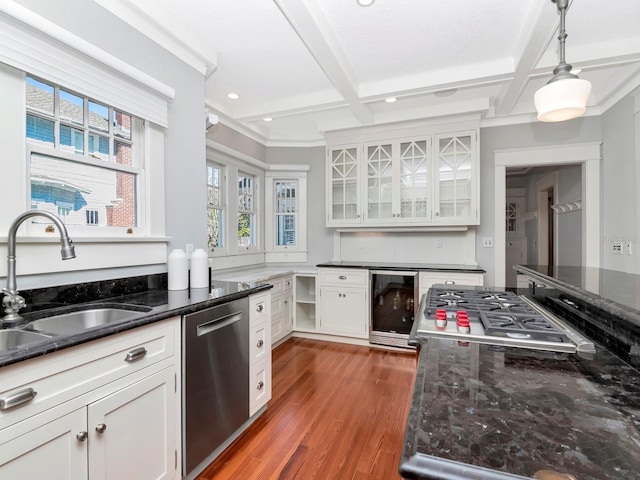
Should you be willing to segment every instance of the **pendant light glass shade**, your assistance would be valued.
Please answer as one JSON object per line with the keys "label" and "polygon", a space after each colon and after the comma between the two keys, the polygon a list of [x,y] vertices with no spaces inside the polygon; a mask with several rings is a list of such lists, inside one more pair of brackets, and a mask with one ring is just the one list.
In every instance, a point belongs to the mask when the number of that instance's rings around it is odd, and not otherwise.
{"label": "pendant light glass shade", "polygon": [[536,109],[538,113],[537,119],[544,122],[554,122],[563,121],[575,118],[586,112],[586,105],[591,92],[591,84],[589,81],[577,78],[568,78],[551,82],[538,90],[534,96],[534,101]]}
{"label": "pendant light glass shade", "polygon": [[546,122],[555,122],[573,119],[585,113],[587,104],[591,91],[591,82],[580,79],[572,72],[572,67],[565,60],[565,43],[567,35],[565,31],[565,18],[569,0],[550,0],[557,5],[560,16],[560,25],[558,38],[559,42],[559,63],[554,69],[552,79],[535,93],[534,102],[538,115],[538,120]]}

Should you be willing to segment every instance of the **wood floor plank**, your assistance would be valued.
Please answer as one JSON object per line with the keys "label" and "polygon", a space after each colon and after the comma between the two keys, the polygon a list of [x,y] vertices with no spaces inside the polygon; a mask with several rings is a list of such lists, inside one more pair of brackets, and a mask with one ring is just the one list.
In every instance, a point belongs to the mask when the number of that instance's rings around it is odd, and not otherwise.
{"label": "wood floor plank", "polygon": [[397,472],[416,367],[416,353],[395,352],[374,348],[294,338],[284,343],[273,351],[273,379],[272,398],[265,413],[199,476],[196,480],[246,480],[315,480],[386,480],[401,479]]}

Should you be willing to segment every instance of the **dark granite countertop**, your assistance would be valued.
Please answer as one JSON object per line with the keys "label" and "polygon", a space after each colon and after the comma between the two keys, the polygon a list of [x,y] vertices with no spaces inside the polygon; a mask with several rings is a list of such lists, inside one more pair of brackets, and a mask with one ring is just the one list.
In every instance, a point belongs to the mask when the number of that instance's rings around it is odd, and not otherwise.
{"label": "dark granite countertop", "polygon": [[406,263],[400,263],[378,262],[374,261],[368,262],[340,261],[332,261],[323,263],[317,265],[317,267],[352,268],[391,270],[402,270],[435,271],[469,273],[485,273],[485,270],[477,266],[471,265],[443,264]]}
{"label": "dark granite countertop", "polygon": [[586,303],[594,306],[610,314],[624,319],[640,328],[640,275],[604,269],[588,267],[534,265],[517,265],[513,268],[519,272],[537,280],[549,287],[553,287],[566,292]]}
{"label": "dark granite countertop", "polygon": [[537,470],[548,469],[572,474],[580,480],[640,479],[640,373],[603,348],[598,348],[594,356],[584,358],[578,355],[498,347],[470,342],[467,346],[452,340],[417,338],[421,345],[415,388],[408,420],[400,473],[408,479],[494,479],[531,478]]}
{"label": "dark granite countertop", "polygon": [[28,329],[28,322],[43,317],[81,309],[89,305],[97,307],[115,307],[122,305],[148,307],[152,310],[132,319],[88,329],[73,335],[58,335],[42,341],[27,344],[0,352],[0,367],[43,355],[93,340],[168,318],[187,314],[232,301],[272,287],[266,283],[212,281],[212,287],[178,291],[170,291],[166,289],[166,274],[156,275],[40,289],[29,292],[21,292],[27,301],[28,308],[20,312],[26,324],[19,327]]}

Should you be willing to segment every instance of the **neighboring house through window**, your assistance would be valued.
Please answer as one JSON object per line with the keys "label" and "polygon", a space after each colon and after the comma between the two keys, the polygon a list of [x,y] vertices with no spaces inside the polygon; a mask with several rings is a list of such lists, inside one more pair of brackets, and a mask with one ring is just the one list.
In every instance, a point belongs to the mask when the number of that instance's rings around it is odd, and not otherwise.
{"label": "neighboring house through window", "polygon": [[237,235],[239,248],[250,249],[256,247],[256,232],[255,177],[251,175],[238,171],[238,228]]}
{"label": "neighboring house through window", "polygon": [[[131,230],[140,227],[138,190],[142,171],[135,157],[135,125],[139,120],[124,112],[69,91],[57,85],[28,76],[26,80],[26,120],[32,209],[55,213],[62,217],[68,227],[88,225],[104,227],[124,227]],[[42,217],[33,217],[33,223],[43,222]]]}
{"label": "neighboring house through window", "polygon": [[224,194],[225,180],[222,166],[208,161],[207,168],[207,184],[208,200],[207,215],[208,237],[208,246],[211,251],[216,251],[224,248],[224,238],[225,216],[224,211],[225,203]]}

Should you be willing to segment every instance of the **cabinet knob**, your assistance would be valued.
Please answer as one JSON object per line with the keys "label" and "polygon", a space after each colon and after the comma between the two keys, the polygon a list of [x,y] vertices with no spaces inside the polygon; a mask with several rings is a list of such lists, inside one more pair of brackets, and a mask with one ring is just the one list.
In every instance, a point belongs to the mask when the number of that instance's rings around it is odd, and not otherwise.
{"label": "cabinet knob", "polygon": [[338,278],[341,280],[345,280],[348,278],[344,275],[340,275]]}
{"label": "cabinet knob", "polygon": [[435,212],[435,216],[439,216],[439,212]]}
{"label": "cabinet knob", "polygon": [[259,340],[258,341],[256,345],[259,349],[260,348],[264,345],[264,341],[261,339]]}
{"label": "cabinet knob", "polygon": [[291,286],[291,281],[287,281],[285,284],[287,287],[290,286]]}
{"label": "cabinet knob", "polygon": [[80,431],[76,436],[77,440],[81,442],[85,441],[88,437],[88,433],[85,431]]}
{"label": "cabinet knob", "polygon": [[261,304],[259,304],[256,309],[257,312],[262,312],[264,310],[264,306]]}
{"label": "cabinet knob", "polygon": [[257,390],[262,390],[264,387],[264,382],[260,381],[261,382],[258,382],[257,386]]}
{"label": "cabinet knob", "polygon": [[97,433],[104,433],[107,427],[106,424],[101,423],[97,425],[95,429]]}

